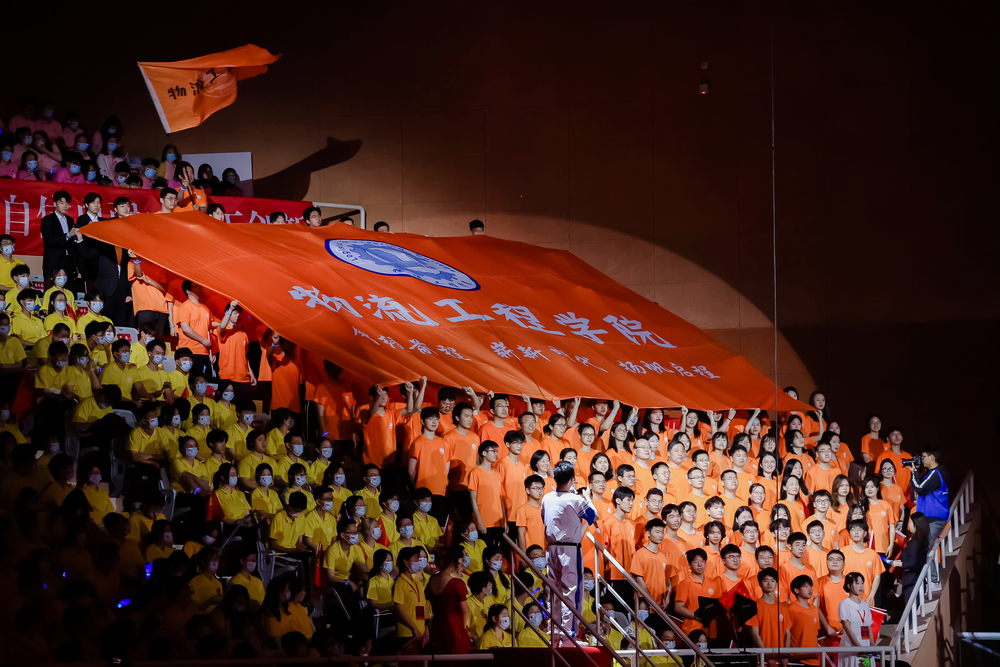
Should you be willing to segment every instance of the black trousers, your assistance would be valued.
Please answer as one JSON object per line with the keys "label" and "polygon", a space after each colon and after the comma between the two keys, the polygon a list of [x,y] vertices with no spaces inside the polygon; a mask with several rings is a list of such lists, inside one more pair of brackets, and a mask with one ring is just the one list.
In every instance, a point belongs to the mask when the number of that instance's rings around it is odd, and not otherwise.
{"label": "black trousers", "polygon": [[157,336],[167,336],[169,331],[169,319],[168,314],[155,311],[143,310],[136,313],[136,324],[138,329],[147,324],[153,328]]}

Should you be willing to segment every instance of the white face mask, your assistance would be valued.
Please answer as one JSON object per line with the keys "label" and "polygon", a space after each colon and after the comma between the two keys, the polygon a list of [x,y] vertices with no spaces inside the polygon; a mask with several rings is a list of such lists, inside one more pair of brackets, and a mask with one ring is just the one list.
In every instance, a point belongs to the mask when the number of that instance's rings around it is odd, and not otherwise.
{"label": "white face mask", "polygon": [[543,571],[547,565],[546,557],[541,557],[533,560],[535,567]]}
{"label": "white face mask", "polygon": [[[216,538],[209,535],[205,535],[203,539],[204,544],[208,545],[212,545],[216,542]],[[216,561],[216,565],[217,567],[217,563]]]}
{"label": "white face mask", "polygon": [[200,394],[202,394],[206,393],[207,389],[207,383],[196,383],[195,387],[195,391]]}
{"label": "white face mask", "polygon": [[204,426],[208,426],[211,418],[210,415],[201,415],[198,419],[198,424]]}
{"label": "white face mask", "polygon": [[186,451],[187,456],[193,458],[197,456],[198,452],[199,451],[197,447],[192,447],[194,448],[187,448]]}
{"label": "white face mask", "polygon": [[149,427],[153,429],[157,428],[159,424],[158,423],[158,418],[154,417],[149,419]]}
{"label": "white face mask", "polygon": [[531,625],[537,628],[541,623],[543,619],[543,615],[540,613],[533,613],[528,616],[528,620]]}
{"label": "white face mask", "polygon": [[293,454],[297,457],[302,455],[304,451],[304,445],[298,444],[294,444],[296,445],[292,445],[292,450]]}
{"label": "white face mask", "polygon": [[179,366],[182,371],[186,372],[190,371],[193,365],[193,361],[186,359],[179,361]]}
{"label": "white face mask", "polygon": [[67,305],[65,301],[55,301],[55,307],[56,311],[61,313],[66,311]]}
{"label": "white face mask", "polygon": [[382,532],[381,527],[377,526],[373,529],[372,537],[376,540],[380,539],[382,535]]}
{"label": "white face mask", "polygon": [[324,512],[332,512],[334,507],[333,501],[323,501],[322,508]]}
{"label": "white face mask", "polygon": [[[9,255],[13,254],[14,250],[14,246],[9,244],[2,246],[2,251],[4,255]],[[56,278],[58,284],[58,277],[57,279]]]}
{"label": "white face mask", "polygon": [[510,621],[509,617],[500,617],[499,622],[500,627],[504,630],[508,629],[510,625]]}
{"label": "white face mask", "polygon": [[491,561],[490,564],[490,568],[494,571],[499,571],[502,567],[503,565],[502,561]]}
{"label": "white face mask", "polygon": [[156,354],[152,355],[152,361],[157,365],[161,364],[163,360],[163,355],[161,354]]}
{"label": "white face mask", "polygon": [[111,343],[115,341],[116,332],[113,330],[109,330],[105,335],[105,340],[107,343]]}
{"label": "white face mask", "polygon": [[413,534],[414,526],[410,525],[411,526],[403,526],[399,529],[400,535],[406,538],[410,538]]}
{"label": "white face mask", "polygon": [[674,649],[676,645],[674,641],[666,641],[665,644],[666,648],[670,649]]}
{"label": "white face mask", "polygon": [[367,511],[367,507],[365,506],[361,506],[357,508],[356,507],[355,513],[357,517],[363,517],[366,515]]}
{"label": "white face mask", "polygon": [[[54,282],[59,287],[63,287],[67,284],[68,278],[67,276],[56,276]],[[13,250],[13,246],[10,246],[12,252]],[[6,246],[4,250],[6,253]]]}
{"label": "white face mask", "polygon": [[95,475],[91,475],[89,478],[90,483],[94,485],[99,485],[102,479],[102,477],[99,473]]}
{"label": "white face mask", "polygon": [[333,450],[330,448],[324,448],[320,450],[320,452],[322,457],[328,459],[332,456]]}
{"label": "white face mask", "polygon": [[243,422],[248,425],[252,425],[255,416],[252,412],[248,414],[244,414],[243,417]]}
{"label": "white face mask", "polygon": [[245,567],[247,571],[251,573],[255,571],[257,565],[256,561],[249,561],[245,563]]}
{"label": "white face mask", "polygon": [[392,561],[388,559],[383,563],[382,570],[387,573],[391,573],[393,566]]}
{"label": "white face mask", "polygon": [[307,482],[307,477],[305,476],[296,476],[294,482],[295,480],[295,485],[300,487],[304,486]]}
{"label": "white face mask", "polygon": [[381,482],[381,480],[380,476],[375,475],[377,476],[374,476],[370,477],[369,481],[371,486],[376,487],[380,486]]}
{"label": "white face mask", "polygon": [[6,409],[2,409],[4,410],[0,410],[0,420],[4,421],[5,422],[9,420],[10,416],[10,411]]}
{"label": "white face mask", "polygon": [[699,642],[698,644],[698,648],[703,652],[708,650],[708,644],[705,642]]}
{"label": "white face mask", "polygon": [[420,502],[419,505],[420,510],[426,513],[430,511],[432,507],[432,503],[430,502]]}
{"label": "white face mask", "polygon": [[387,505],[390,512],[394,513],[398,511],[399,507],[399,501],[393,500],[394,501],[389,501]]}
{"label": "white face mask", "polygon": [[173,542],[173,536],[172,532],[165,532],[163,535],[163,540],[168,544],[172,544]]}
{"label": "white face mask", "polygon": [[595,587],[595,580],[591,579],[592,580],[584,580],[583,584],[586,591],[592,591]]}
{"label": "white face mask", "polygon": [[266,475],[262,476],[260,480],[260,484],[266,487],[271,485],[273,480],[271,475]]}
{"label": "white face mask", "polygon": [[90,310],[95,313],[100,313],[103,308],[103,302],[90,302]]}
{"label": "white face mask", "polygon": [[5,335],[3,336],[9,335],[11,327],[8,325],[0,325],[0,335]]}
{"label": "white face mask", "polygon": [[334,474],[334,481],[338,486],[342,486],[346,480],[346,476],[343,474]]}
{"label": "white face mask", "polygon": [[640,621],[644,621],[648,618],[649,614],[648,610],[644,610],[640,609],[637,613],[638,618]]}
{"label": "white face mask", "polygon": [[359,535],[357,534],[350,534],[352,535],[348,535],[348,541],[350,545],[355,545],[359,543]]}
{"label": "white face mask", "polygon": [[78,361],[81,366],[85,366],[87,365],[89,361],[89,357],[83,356],[85,357],[80,357]]}
{"label": "white face mask", "polygon": [[428,562],[427,558],[420,558],[417,562],[412,564],[412,569],[414,573],[419,572],[423,570],[427,567]]}
{"label": "white face mask", "polygon": [[235,487],[238,483],[238,477],[234,476],[230,476],[228,480],[229,485]]}
{"label": "white face mask", "polygon": [[171,419],[171,424],[176,427],[180,426],[182,422],[181,417],[179,414],[175,414]]}
{"label": "white face mask", "polygon": [[477,530],[472,530],[469,534],[468,538],[470,542],[475,542],[479,539],[479,535]]}
{"label": "white face mask", "polygon": [[18,279],[18,283],[20,287],[25,287],[28,285],[29,279],[27,276],[19,276]]}
{"label": "white face mask", "polygon": [[222,396],[223,400],[228,401],[232,401],[234,397],[234,392],[232,391],[225,391],[227,392],[223,392]]}

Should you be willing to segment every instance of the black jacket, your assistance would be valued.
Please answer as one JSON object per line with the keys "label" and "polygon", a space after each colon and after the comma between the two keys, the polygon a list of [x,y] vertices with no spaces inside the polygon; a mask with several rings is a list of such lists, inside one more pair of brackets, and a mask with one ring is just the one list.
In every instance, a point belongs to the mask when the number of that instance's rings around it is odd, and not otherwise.
{"label": "black jacket", "polygon": [[[53,212],[43,217],[40,222],[43,242],[43,270],[44,276],[47,280],[55,270],[64,269],[72,280],[77,269],[76,258],[77,242],[63,232],[57,214]],[[70,228],[74,227],[73,219],[67,215],[67,223]]]}

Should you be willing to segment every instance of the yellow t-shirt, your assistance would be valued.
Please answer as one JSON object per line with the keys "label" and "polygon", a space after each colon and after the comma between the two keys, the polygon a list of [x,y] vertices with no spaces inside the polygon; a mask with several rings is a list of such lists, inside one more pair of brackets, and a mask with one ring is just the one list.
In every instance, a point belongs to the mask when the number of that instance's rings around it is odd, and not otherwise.
{"label": "yellow t-shirt", "polygon": [[271,523],[270,537],[276,541],[282,547],[288,549],[295,549],[299,539],[305,534],[304,527],[304,515],[300,515],[294,520],[289,516],[286,510],[282,510],[275,513]]}
{"label": "yellow t-shirt", "polygon": [[330,569],[334,570],[336,578],[345,579],[349,578],[351,571],[355,564],[365,563],[366,561],[364,553],[359,545],[351,545],[347,552],[345,552],[340,541],[336,540],[324,552],[322,566],[326,569]]}
{"label": "yellow t-shirt", "polygon": [[163,389],[163,385],[167,378],[167,373],[158,365],[157,370],[153,371],[148,368],[147,364],[138,365],[135,379],[142,382],[147,392],[154,396]]}
{"label": "yellow t-shirt", "polygon": [[237,458],[245,456],[248,452],[246,445],[246,439],[252,429],[248,427],[245,431],[240,427],[247,425],[240,423],[235,423],[225,429],[228,436],[227,448],[233,449]]}
{"label": "yellow t-shirt", "polygon": [[7,255],[2,255],[0,258],[0,286],[12,290],[15,288],[15,284],[10,275],[11,271],[16,267],[25,265],[23,261]]}
{"label": "yellow t-shirt", "polygon": [[369,577],[366,598],[371,601],[378,604],[386,604],[392,602],[392,590],[394,582],[393,578],[384,576],[381,573],[377,576]]}
{"label": "yellow t-shirt", "polygon": [[[182,425],[185,429],[189,429],[195,426],[193,411],[199,405],[206,405],[209,409],[208,415],[209,417],[209,423],[207,427],[210,431],[214,427],[215,401],[208,397],[204,397],[199,401],[194,397],[193,392],[189,392],[188,402],[190,402],[191,412],[187,420]],[[175,393],[177,391],[176,386],[174,386]]]}
{"label": "yellow t-shirt", "polygon": [[214,428],[225,430],[234,425],[240,416],[232,402],[228,407],[221,401],[216,401],[212,409],[212,423]]}
{"label": "yellow t-shirt", "polygon": [[470,615],[469,626],[468,628],[475,641],[481,635],[488,620],[487,615],[488,607],[485,601],[481,601],[475,596],[470,594],[466,600]]}
{"label": "yellow t-shirt", "polygon": [[[154,520],[150,519],[140,511],[133,511],[128,514],[130,526],[131,528],[128,539],[133,539],[137,542],[141,542],[149,532],[154,522]],[[167,518],[161,513],[157,515],[155,521]]]}
{"label": "yellow t-shirt", "polygon": [[282,511],[282,506],[278,494],[269,488],[258,486],[253,492],[251,498],[251,507],[255,510],[261,510],[271,514],[276,514]]}
{"label": "yellow t-shirt", "polygon": [[278,428],[274,428],[268,433],[267,440],[267,454],[277,459],[287,456],[287,449],[284,442],[284,436]]}
{"label": "yellow t-shirt", "polygon": [[97,525],[101,526],[105,515],[116,512],[110,498],[108,492],[99,487],[88,483],[83,485],[82,489],[91,507],[90,518]]}
{"label": "yellow t-shirt", "polygon": [[[45,330],[47,333],[51,333],[56,325],[60,323],[66,324],[69,328],[71,337],[75,332],[76,323],[71,317],[64,313],[53,312],[52,314],[45,316],[42,322]],[[48,309],[46,305],[44,309]]]}
{"label": "yellow t-shirt", "polygon": [[99,377],[102,385],[116,385],[120,388],[123,400],[132,400],[132,391],[134,383],[138,381],[138,369],[134,366],[128,363],[122,369],[115,360],[102,367]]}
{"label": "yellow t-shirt", "polygon": [[130,351],[130,363],[137,367],[146,366],[149,362],[149,356],[145,346],[140,342],[138,341],[131,344]]}
{"label": "yellow t-shirt", "polygon": [[[396,578],[393,588],[393,602],[402,606],[406,614],[416,625],[420,633],[423,634],[426,622],[432,617],[432,611],[426,600],[423,585],[415,580],[408,574],[404,574]],[[402,637],[412,637],[413,633],[407,625],[397,622],[397,636]]]}
{"label": "yellow t-shirt", "polygon": [[155,428],[151,434],[147,434],[143,427],[137,427],[130,432],[129,439],[129,447],[130,451],[144,453],[152,455],[164,455],[168,453],[163,444],[159,430]]}
{"label": "yellow t-shirt", "polygon": [[233,576],[230,581],[231,585],[240,585],[247,589],[250,599],[258,604],[262,604],[265,595],[265,591],[261,579],[247,575],[241,572]]}
{"label": "yellow t-shirt", "polygon": [[202,458],[206,458],[211,455],[211,451],[207,444],[207,437],[212,428],[199,425],[195,425],[188,428],[185,435],[195,438],[199,448],[199,456]]}
{"label": "yellow t-shirt", "polygon": [[510,647],[512,637],[506,632],[502,632],[502,638],[498,638],[494,630],[485,630],[476,643],[476,647],[480,650],[486,650],[499,647]]}
{"label": "yellow t-shirt", "polygon": [[221,488],[215,491],[215,495],[227,519],[236,521],[244,518],[246,511],[252,509],[248,501],[244,492],[234,488],[231,492],[223,488]]}
{"label": "yellow t-shirt", "polygon": [[40,498],[42,502],[53,502],[60,507],[68,494],[77,487],[69,485],[64,485],[58,482],[51,482],[43,491]]}
{"label": "yellow t-shirt", "polygon": [[22,314],[12,316],[11,332],[22,340],[32,345],[39,340],[47,335],[48,331],[45,327],[43,321],[36,317]]}
{"label": "yellow t-shirt", "polygon": [[19,287],[15,286],[6,293],[5,300],[8,305],[6,312],[11,316],[16,313],[21,313],[22,310],[17,298],[18,295],[21,290]]}
{"label": "yellow t-shirt", "polygon": [[172,459],[170,466],[170,470],[171,488],[178,492],[185,492],[185,488],[181,485],[180,480],[184,473],[188,472],[201,479],[205,479],[206,472],[204,464],[197,459],[193,459],[193,463],[189,463],[185,457]]}
{"label": "yellow t-shirt", "polygon": [[183,372],[178,369],[165,374],[164,384],[169,382],[174,393],[178,397],[182,397],[183,395],[188,389],[189,374]]}
{"label": "yellow t-shirt", "polygon": [[68,374],[68,379],[67,384],[73,385],[77,395],[81,400],[91,396],[93,392],[93,389],[90,372],[73,365],[69,365],[66,370]]}
{"label": "yellow t-shirt", "polygon": [[[48,311],[52,299],[57,292],[61,291],[65,296],[67,300],[67,312],[75,312],[75,298],[72,292],[67,288],[62,288],[54,285],[45,291],[43,295],[42,308],[43,311]],[[72,334],[74,331],[75,323],[69,327]]]}
{"label": "yellow t-shirt", "polygon": [[0,364],[16,364],[26,359],[27,355],[21,342],[17,339],[7,335],[6,341],[0,342]]}
{"label": "yellow t-shirt", "polygon": [[167,559],[173,554],[174,550],[171,546],[161,546],[154,544],[148,546],[145,554],[146,562],[151,563],[158,559]]}
{"label": "yellow t-shirt", "polygon": [[73,423],[90,423],[95,422],[112,412],[112,408],[110,406],[106,408],[101,408],[92,395],[80,402],[75,408],[72,419]]}
{"label": "yellow t-shirt", "polygon": [[85,330],[88,324],[92,322],[97,321],[113,325],[113,323],[109,318],[102,315],[98,315],[91,311],[81,316],[76,322],[76,333],[81,337],[85,336]]}
{"label": "yellow t-shirt", "polygon": [[43,389],[48,393],[56,394],[61,392],[62,388],[68,384],[72,384],[72,382],[68,366],[57,371],[55,368],[49,365],[45,365],[38,368],[35,374],[35,389]]}
{"label": "yellow t-shirt", "polygon": [[335,512],[328,512],[321,518],[318,510],[314,508],[308,511],[303,515],[304,527],[304,535],[309,538],[321,544],[323,548],[327,548],[337,537],[337,521]]}
{"label": "yellow t-shirt", "polygon": [[296,602],[291,602],[288,608],[289,614],[282,613],[280,621],[267,613],[263,614],[265,632],[269,637],[278,638],[289,632],[301,632],[308,640],[312,636],[314,629],[307,610]]}
{"label": "yellow t-shirt", "polygon": [[[526,627],[521,630],[517,636],[517,646],[523,648],[530,647],[547,648],[546,644],[534,629]],[[542,631],[540,631],[545,640],[550,640],[549,635]]]}
{"label": "yellow t-shirt", "polygon": [[228,462],[224,459],[217,459],[214,455],[207,457],[203,463],[206,474],[205,480],[212,484],[215,474],[223,464]]}
{"label": "yellow t-shirt", "polygon": [[240,459],[237,466],[238,470],[238,476],[256,481],[255,473],[257,468],[260,464],[268,464],[274,473],[275,461],[268,455],[259,456],[255,453],[249,453]]}
{"label": "yellow t-shirt", "polygon": [[365,501],[366,507],[366,517],[376,520],[382,515],[382,509],[380,503],[380,498],[379,493],[369,491],[368,487],[364,486],[357,494]]}
{"label": "yellow t-shirt", "polygon": [[[221,581],[216,576],[207,576],[203,573],[199,573],[188,582],[188,586],[192,594],[192,600],[195,604],[200,605],[206,601],[216,596],[222,595],[223,589]],[[218,605],[211,605],[205,608],[204,613],[210,612]]]}
{"label": "yellow t-shirt", "polygon": [[330,461],[318,458],[312,462],[303,462],[303,464],[306,468],[307,472],[308,482],[313,485],[321,485],[323,477],[330,464]]}
{"label": "yellow t-shirt", "polygon": [[[162,425],[159,425],[156,430],[159,434],[163,449],[171,459],[180,457],[179,446],[179,438],[186,434],[178,427],[170,427]],[[173,431],[169,430],[173,428]]]}
{"label": "yellow t-shirt", "polygon": [[16,422],[0,423],[0,433],[9,432],[13,434],[17,444],[24,444],[27,442]]}
{"label": "yellow t-shirt", "polygon": [[428,514],[426,519],[421,517],[415,512],[412,518],[414,525],[414,537],[427,544],[433,545],[438,537],[444,535],[437,520],[432,516]]}

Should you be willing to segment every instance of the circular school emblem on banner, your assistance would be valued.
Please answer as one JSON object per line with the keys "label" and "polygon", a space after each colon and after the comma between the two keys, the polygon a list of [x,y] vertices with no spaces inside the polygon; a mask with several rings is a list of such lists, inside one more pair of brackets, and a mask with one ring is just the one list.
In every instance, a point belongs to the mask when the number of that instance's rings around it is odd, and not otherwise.
{"label": "circular school emblem on banner", "polygon": [[465,273],[437,260],[393,244],[379,241],[344,239],[331,239],[326,242],[326,249],[333,257],[358,268],[374,273],[387,276],[411,277],[436,286],[465,291],[473,291],[481,289],[479,283]]}

